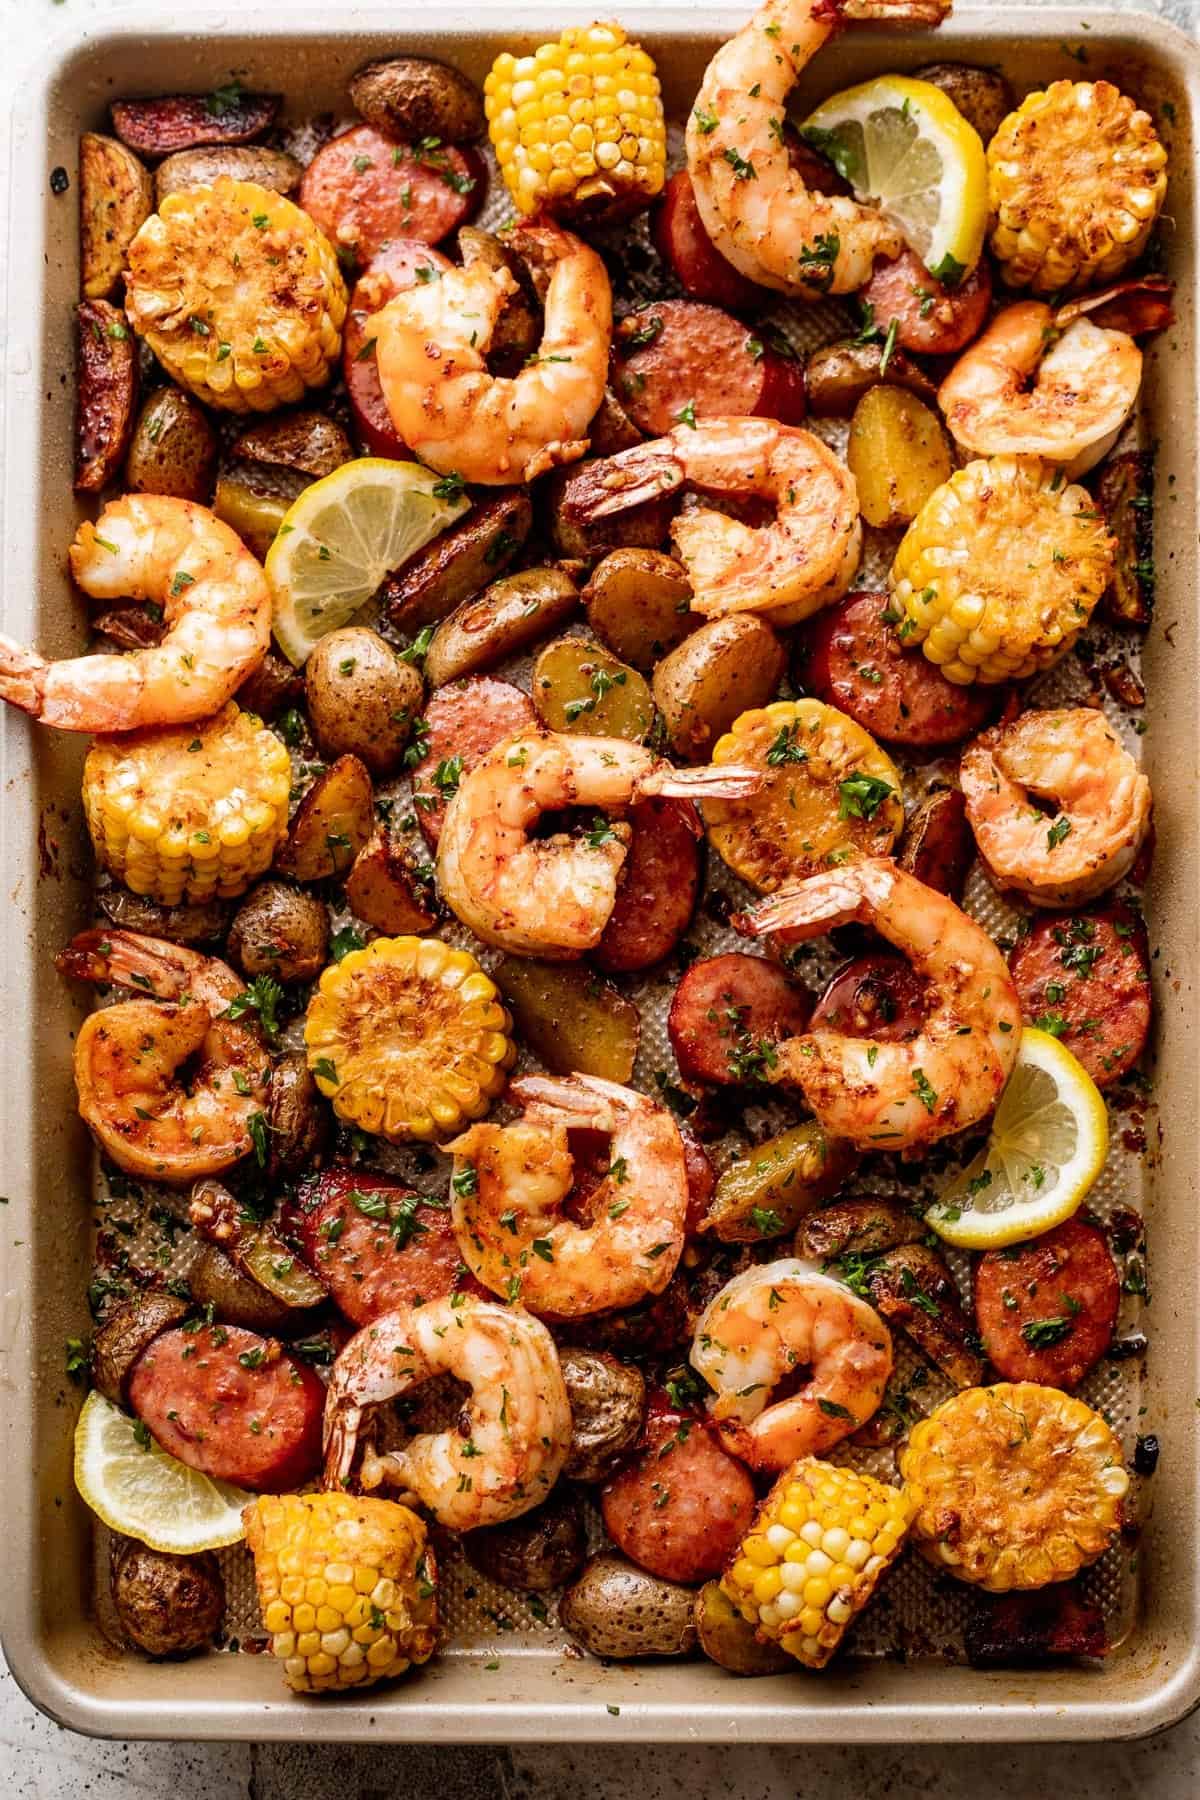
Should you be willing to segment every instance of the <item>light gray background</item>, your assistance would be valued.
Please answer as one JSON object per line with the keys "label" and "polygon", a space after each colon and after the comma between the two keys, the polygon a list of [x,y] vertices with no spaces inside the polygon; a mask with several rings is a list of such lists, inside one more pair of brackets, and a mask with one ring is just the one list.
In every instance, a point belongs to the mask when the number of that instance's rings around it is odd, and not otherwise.
{"label": "light gray background", "polygon": [[[126,1744],[92,1741],[64,1731],[39,1714],[22,1695],[0,1658],[0,1800],[112,1800],[127,1793],[158,1797],[185,1793],[193,1800],[404,1800],[426,1795],[438,1800],[619,1800],[664,1800],[682,1793],[690,1800],[755,1800],[801,1794],[814,1800],[920,1800],[1026,1800],[1037,1793],[1058,1800],[1191,1800],[1200,1795],[1200,1713],[1170,1732],[1143,1743],[996,1748],[915,1746],[793,1750],[683,1746],[675,1748],[503,1749],[250,1745]],[[5,92],[44,33],[118,9],[120,0],[0,0],[3,50],[0,92]],[[1140,6],[1195,31],[1197,0],[1106,0],[1110,6]],[[597,0],[597,16],[619,15],[619,0]],[[255,13],[286,4],[286,0],[256,0]],[[513,0],[478,0],[481,9],[513,6]],[[21,1578],[10,1566],[3,1579]]]}

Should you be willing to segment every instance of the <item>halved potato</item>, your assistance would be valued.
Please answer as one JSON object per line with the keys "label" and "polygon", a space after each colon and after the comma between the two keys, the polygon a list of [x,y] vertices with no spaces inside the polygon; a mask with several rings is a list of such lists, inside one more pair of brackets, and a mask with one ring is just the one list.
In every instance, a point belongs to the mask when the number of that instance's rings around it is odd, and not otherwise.
{"label": "halved potato", "polygon": [[933,492],[950,478],[953,466],[949,440],[935,412],[913,394],[898,386],[874,386],[858,401],[850,427],[846,461],[857,483],[861,515],[870,526],[884,528],[910,523]]}
{"label": "halved potato", "polygon": [[623,738],[635,742],[643,742],[653,726],[654,707],[649,686],[641,675],[596,642],[581,637],[564,637],[546,646],[539,655],[532,673],[531,697],[541,719],[553,731]]}
{"label": "halved potato", "polygon": [[575,585],[562,570],[548,566],[528,569],[494,582],[483,594],[461,606],[437,628],[425,660],[426,676],[434,688],[463,676],[487,670],[523,650],[563,623],[579,604]]}
{"label": "halved potato", "polygon": [[80,190],[81,288],[85,299],[108,299],[120,281],[129,244],[154,207],[151,176],[131,150],[115,139],[95,133],[84,133],[80,140],[79,172]]}
{"label": "halved potato", "polygon": [[702,623],[701,615],[690,612],[691,588],[682,565],[660,551],[626,547],[612,552],[595,567],[582,595],[589,623],[598,638],[619,658],[646,673]]}
{"label": "halved potato", "polygon": [[345,888],[347,903],[357,918],[389,935],[422,934],[437,922],[438,913],[435,892],[432,885],[432,864],[428,879],[409,852],[392,840],[386,829],[379,828],[356,858]]}
{"label": "halved potato", "polygon": [[623,1084],[630,1081],[641,1027],[638,1007],[584,963],[552,963],[507,956],[492,973],[511,1012],[517,1033],[551,1074],[566,1075],[575,1072],[597,1076]]}
{"label": "halved potato", "polygon": [[829,1137],[820,1125],[811,1120],[750,1148],[746,1154],[724,1171],[719,1178],[701,1228],[724,1242],[753,1242],[778,1236],[794,1230],[804,1216],[841,1186],[858,1160],[850,1144]]}
{"label": "halved potato", "polygon": [[764,620],[745,614],[735,614],[703,623],[658,664],[653,677],[653,696],[665,720],[668,739],[673,750],[688,761],[703,762],[716,741],[742,712],[765,705],[776,692],[786,666],[786,654],[778,636]]}
{"label": "halved potato", "polygon": [[795,1669],[796,1662],[778,1643],[760,1640],[753,1626],[745,1620],[715,1579],[706,1583],[695,1596],[694,1621],[701,1650],[711,1660],[732,1674],[743,1676],[763,1676]]}
{"label": "halved potato", "polygon": [[365,766],[356,756],[342,755],[316,780],[303,799],[289,827],[288,834],[275,859],[275,869],[304,883],[345,875],[371,835],[373,823],[373,800],[371,778]]}

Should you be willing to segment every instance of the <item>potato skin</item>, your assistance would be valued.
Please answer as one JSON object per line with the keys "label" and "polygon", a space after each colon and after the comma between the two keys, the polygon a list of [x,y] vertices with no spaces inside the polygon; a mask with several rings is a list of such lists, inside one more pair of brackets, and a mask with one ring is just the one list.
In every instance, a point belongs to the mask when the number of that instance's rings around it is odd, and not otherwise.
{"label": "potato skin", "polygon": [[112,1599],[123,1630],[139,1649],[154,1657],[186,1654],[210,1642],[220,1625],[225,1606],[225,1588],[219,1565],[211,1551],[186,1556],[166,1553],[129,1539],[120,1550],[112,1575]]}
{"label": "potato skin", "polygon": [[260,882],[239,905],[229,932],[228,949],[233,961],[249,979],[266,973],[283,982],[314,980],[326,962],[329,936],[329,916],[325,903],[283,882],[269,879]]}
{"label": "potato skin", "polygon": [[354,453],[347,435],[335,421],[317,411],[304,410],[281,414],[259,421],[236,439],[230,450],[233,455],[251,462],[281,465],[315,478],[325,477],[351,459]]}
{"label": "potato skin", "polygon": [[597,637],[618,657],[645,674],[702,624],[701,616],[690,612],[691,589],[682,565],[659,551],[629,546],[612,552],[595,567],[581,597],[591,626]]}
{"label": "potato skin", "polygon": [[760,1641],[753,1626],[743,1619],[716,1579],[705,1583],[696,1596],[694,1618],[700,1649],[709,1659],[732,1674],[742,1676],[760,1676],[785,1672],[796,1667],[794,1659],[777,1643]]}
{"label": "potato skin", "polygon": [[904,389],[884,384],[870,388],[858,402],[851,422],[846,461],[857,483],[860,509],[863,519],[874,528],[887,528],[909,523],[932,493],[949,479],[953,466],[949,441],[937,415],[918,398]]}
{"label": "potato skin", "polygon": [[210,503],[219,450],[217,436],[200,404],[178,387],[166,386],[149,394],[138,417],[126,461],[125,482],[130,491],[172,496],[203,504]]}
{"label": "potato skin", "polygon": [[202,1242],[190,1268],[188,1278],[194,1300],[201,1307],[211,1307],[219,1321],[269,1335],[277,1335],[302,1327],[308,1315],[289,1306],[271,1294],[237,1266],[230,1256],[215,1243]]}
{"label": "potato skin", "polygon": [[168,907],[122,887],[103,889],[97,896],[98,905],[114,925],[184,945],[214,943],[224,935],[229,916],[228,903],[213,901]]}
{"label": "potato skin", "polygon": [[763,706],[773,697],[786,667],[786,654],[778,637],[765,621],[741,613],[705,622],[659,662],[651,682],[654,699],[665,720],[668,739],[673,750],[689,762],[702,763],[717,740],[741,713]]}
{"label": "potato skin", "polygon": [[815,1121],[808,1121],[754,1147],[720,1176],[702,1228],[726,1243],[755,1242],[795,1229],[803,1218],[842,1186],[859,1160],[851,1145],[829,1137]]}
{"label": "potato skin", "polygon": [[233,464],[220,474],[212,502],[214,513],[232,528],[259,561],[264,561],[292,502],[307,484],[306,479],[286,469],[268,465]]}
{"label": "potato skin", "polygon": [[114,480],[130,439],[139,383],[137,349],[121,310],[104,299],[82,301],[77,308],[77,391],[74,488],[78,492],[97,493]]}
{"label": "potato skin", "polygon": [[[805,375],[809,411],[815,417],[849,417],[864,394],[883,380],[884,343],[857,344],[853,342],[822,347],[809,355]],[[901,349],[893,347],[884,372],[892,385],[904,388],[932,404],[936,398],[936,385]]]}
{"label": "potato skin", "polygon": [[586,1650],[598,1657],[624,1661],[648,1657],[673,1657],[689,1655],[696,1643],[692,1590],[649,1574],[615,1555],[603,1554],[591,1559],[576,1582],[563,1594],[559,1606],[560,1623]]}
{"label": "potato skin", "polygon": [[399,629],[415,633],[423,626],[444,619],[502,575],[528,535],[532,524],[532,504],[524,490],[514,489],[484,500],[391,575],[384,586],[384,603],[389,621]]}
{"label": "potato skin", "polygon": [[429,930],[438,920],[438,905],[432,882],[421,877],[410,849],[393,841],[385,827],[378,828],[356,859],[345,886],[346,900],[356,917],[388,935],[420,934]]}
{"label": "potato skin", "polygon": [[293,1178],[311,1170],[321,1164],[331,1133],[331,1115],[308,1068],[304,1051],[288,1051],[278,1058],[272,1072],[268,1109],[270,1154],[268,1176],[273,1182],[285,1177]]}
{"label": "potato skin", "polygon": [[94,1338],[91,1364],[93,1385],[108,1399],[118,1405],[126,1406],[128,1380],[139,1357],[156,1336],[178,1323],[188,1312],[187,1302],[164,1292],[147,1292],[117,1308],[101,1325]]}
{"label": "potato skin", "polygon": [[352,103],[365,120],[382,132],[415,140],[431,136],[453,143],[469,142],[481,136],[486,126],[482,98],[476,86],[457,70],[431,58],[402,57],[372,61],[356,73],[348,85]]}
{"label": "potato skin", "polygon": [[363,626],[351,626],[330,633],[318,642],[305,663],[305,685],[310,724],[325,758],[351,753],[375,776],[387,775],[398,769],[423,697],[423,683],[416,669],[401,660],[378,634]]}
{"label": "potato skin", "polygon": [[131,151],[115,139],[96,133],[84,133],[80,140],[79,180],[80,188],[81,288],[86,299],[108,299],[120,281],[130,242],[153,208],[151,176]]}
{"label": "potato skin", "polygon": [[274,863],[277,870],[303,883],[344,875],[371,835],[374,821],[372,788],[369,772],[358,757],[345,753],[322,774],[303,797]]}
{"label": "potato skin", "polygon": [[654,709],[650,688],[642,676],[598,643],[568,635],[545,646],[537,658],[531,677],[531,697],[542,721],[551,731],[613,737],[644,743],[654,724]]}
{"label": "potato skin", "polygon": [[1015,104],[1012,88],[1004,76],[996,70],[952,62],[936,62],[914,70],[914,77],[939,88],[979,134],[985,148]]}
{"label": "potato skin", "polygon": [[434,688],[463,676],[485,671],[549,633],[566,620],[578,605],[578,589],[561,569],[547,566],[520,571],[493,583],[484,593],[462,605],[438,627],[425,660],[426,676]]}
{"label": "potato skin", "polygon": [[470,1563],[480,1572],[508,1588],[544,1593],[565,1584],[579,1571],[586,1557],[586,1535],[579,1503],[569,1491],[558,1488],[543,1505],[508,1522],[464,1533],[460,1541]]}
{"label": "potato skin", "polygon": [[617,1459],[631,1448],[641,1432],[646,1408],[646,1382],[640,1370],[604,1352],[581,1349],[561,1349],[560,1364],[570,1403],[573,1425],[570,1449],[563,1473],[571,1480],[593,1483],[607,1479]]}
{"label": "potato skin", "polygon": [[195,94],[163,95],[147,99],[113,101],[110,109],[114,132],[123,144],[143,155],[162,158],[173,152],[200,146],[245,143],[260,135],[273,123],[283,97],[277,94],[257,94],[240,89],[215,105],[211,97]]}
{"label": "potato skin", "polygon": [[640,1015],[636,1005],[583,962],[554,963],[521,957],[505,957],[493,972],[521,1037],[552,1074],[584,1073],[625,1084],[632,1074],[640,1030]]}
{"label": "potato skin", "polygon": [[167,157],[155,170],[154,183],[156,208],[172,193],[199,186],[211,186],[220,175],[227,175],[236,180],[247,181],[286,196],[294,193],[302,177],[303,167],[295,158],[279,150],[259,145],[246,146],[212,146],[179,151]]}
{"label": "potato skin", "polygon": [[304,695],[303,678],[286,659],[271,649],[239,689],[236,697],[240,707],[270,721],[287,708],[298,706]]}

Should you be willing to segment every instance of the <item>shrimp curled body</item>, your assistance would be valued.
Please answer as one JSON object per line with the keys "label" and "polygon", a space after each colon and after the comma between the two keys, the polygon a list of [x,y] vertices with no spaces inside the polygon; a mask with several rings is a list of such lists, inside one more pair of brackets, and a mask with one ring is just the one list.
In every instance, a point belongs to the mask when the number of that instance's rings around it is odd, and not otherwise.
{"label": "shrimp curled body", "polygon": [[5,637],[0,637],[0,696],[47,724],[70,731],[108,733],[197,721],[215,714],[263,659],[270,641],[271,597],[263,569],[232,530],[204,506],[173,497],[134,494],[109,503],[96,523],[82,523],[69,552],[72,576],[93,599],[154,601],[163,611],[166,632],[157,645],[125,654],[92,654],[52,663]]}
{"label": "shrimp curled body", "polygon": [[[730,1449],[755,1469],[779,1469],[806,1455],[822,1455],[868,1420],[880,1406],[894,1360],[889,1330],[874,1309],[842,1284],[794,1258],[745,1269],[714,1296],[699,1320],[690,1356],[691,1364],[716,1393],[709,1410]],[[809,1369],[809,1379],[788,1397],[771,1404],[771,1390],[801,1367]]]}
{"label": "shrimp curled body", "polygon": [[[522,1304],[535,1313],[564,1318],[629,1306],[667,1287],[682,1253],[688,1186],[682,1139],[668,1109],[629,1089],[595,1078],[577,1075],[564,1080],[531,1076],[512,1082],[507,1098],[526,1108],[524,1120],[510,1125],[476,1124],[447,1147],[457,1158],[452,1192],[453,1220],[462,1256],[477,1279],[503,1297],[518,1293]],[[589,1200],[590,1224],[577,1224],[559,1211],[571,1188],[573,1163],[567,1136],[569,1127],[606,1131],[612,1140],[609,1171]]]}
{"label": "shrimp curled body", "polygon": [[550,272],[544,307],[544,333],[538,353],[514,378],[495,377],[487,370],[486,353],[506,297],[519,290],[511,271],[475,265],[447,270],[434,280],[399,293],[370,323],[377,342],[377,365],[382,391],[396,431],[422,460],[443,474],[455,473],[471,483],[508,485],[526,482],[556,466],[577,460],[587,449],[587,429],[604,395],[612,328],[611,288],[604,265],[596,252],[567,231],[550,225],[522,227],[522,242]]}
{"label": "shrimp curled body", "polygon": [[342,1488],[350,1475],[364,1410],[409,1392],[438,1375],[450,1373],[472,1390],[453,1426],[443,1431],[418,1433],[398,1452],[363,1456],[361,1484],[370,1489],[385,1482],[403,1488],[450,1530],[465,1531],[518,1516],[543,1501],[559,1475],[570,1445],[572,1426],[570,1407],[555,1345],[544,1325],[525,1312],[459,1294],[399,1308],[376,1319],[351,1338],[334,1362],[327,1398],[324,1427],[327,1487]]}
{"label": "shrimp curled body", "polygon": [[[1021,892],[1039,906],[1068,907],[1095,898],[1128,874],[1146,837],[1151,817],[1151,786],[1100,711],[1089,707],[1026,712],[1009,724],[990,728],[973,741],[963,754],[960,775],[969,820],[980,852],[997,886]],[[1043,811],[1032,799],[1052,802],[1057,811]]]}
{"label": "shrimp curled body", "polygon": [[899,1042],[874,1041],[822,1026],[776,1045],[777,1062],[768,1078],[799,1088],[826,1131],[868,1149],[898,1150],[926,1144],[979,1123],[993,1112],[1015,1061],[1022,1027],[1018,998],[1004,958],[987,934],[952,902],[885,858],[865,859],[782,888],[738,921],[753,934],[779,933],[785,941],[804,941],[851,922],[869,925],[903,952],[926,983],[926,1018],[916,1035]]}
{"label": "shrimp curled body", "polygon": [[[485,942],[516,953],[561,960],[581,956],[600,940],[611,913],[632,832],[627,823],[608,824],[605,813],[624,811],[638,799],[652,794],[699,798],[741,795],[758,789],[761,773],[738,766],[677,770],[642,746],[614,738],[532,731],[498,744],[462,781],[448,804],[438,848],[437,873],[443,896],[458,918]],[[597,809],[594,829],[581,838],[562,834],[537,840],[529,835],[543,813],[575,805]]]}

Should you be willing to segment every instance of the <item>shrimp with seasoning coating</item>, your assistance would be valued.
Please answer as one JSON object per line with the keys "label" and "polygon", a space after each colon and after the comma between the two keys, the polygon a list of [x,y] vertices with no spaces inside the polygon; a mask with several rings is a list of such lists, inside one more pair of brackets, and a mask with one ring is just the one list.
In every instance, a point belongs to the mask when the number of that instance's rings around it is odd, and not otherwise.
{"label": "shrimp with seasoning coating", "polygon": [[555,1345],[545,1326],[527,1313],[461,1293],[392,1310],[361,1329],[336,1357],[329,1385],[324,1423],[326,1487],[343,1488],[350,1475],[364,1410],[408,1392],[440,1374],[450,1373],[472,1390],[455,1424],[444,1431],[418,1433],[398,1452],[364,1455],[360,1476],[364,1489],[387,1483],[404,1489],[450,1530],[464,1531],[514,1518],[540,1503],[550,1491],[565,1462],[572,1434],[571,1411]]}
{"label": "shrimp with seasoning coating", "polygon": [[598,254],[572,234],[550,224],[522,227],[522,241],[549,271],[543,335],[538,352],[514,378],[491,376],[485,358],[505,300],[520,289],[510,270],[480,263],[450,270],[400,293],[369,321],[368,331],[377,341],[376,363],[383,395],[396,432],[420,459],[444,475],[455,474],[472,483],[511,485],[530,481],[556,466],[578,460],[587,449],[587,430],[604,394],[612,330],[612,299],[608,275]]}
{"label": "shrimp with seasoning coating", "polygon": [[[682,1253],[688,1186],[682,1138],[668,1109],[643,1095],[599,1078],[577,1075],[564,1080],[530,1076],[512,1082],[507,1097],[525,1109],[524,1120],[509,1125],[477,1124],[447,1146],[456,1158],[451,1198],[454,1225],[463,1259],[480,1282],[538,1314],[567,1318],[628,1306],[667,1287]],[[570,1128],[606,1131],[611,1138],[609,1171],[589,1200],[590,1223],[578,1224],[559,1210],[571,1190],[573,1163],[567,1135]]]}
{"label": "shrimp with seasoning coating", "polygon": [[233,531],[204,506],[174,497],[134,494],[108,503],[96,523],[81,523],[69,553],[72,576],[93,599],[150,601],[162,608],[166,632],[157,645],[125,654],[91,654],[54,663],[0,635],[0,697],[49,725],[69,731],[110,733],[197,721],[215,714],[262,661],[270,642],[272,602],[264,571]]}
{"label": "shrimp with seasoning coating", "polygon": [[[699,1319],[689,1360],[715,1393],[709,1410],[729,1449],[755,1469],[780,1469],[805,1455],[822,1455],[872,1417],[880,1405],[894,1361],[890,1331],[872,1307],[844,1285],[797,1259],[788,1258],[742,1271],[713,1298]],[[771,1404],[771,1390],[801,1367],[809,1369],[809,1379],[790,1397]]]}
{"label": "shrimp with seasoning coating", "polygon": [[[1145,839],[1152,815],[1150,782],[1122,745],[1101,711],[1085,707],[1026,712],[1010,723],[985,730],[962,754],[960,777],[968,818],[981,855],[996,886],[1020,892],[1041,907],[1063,907],[1094,899],[1128,874]],[[1058,810],[1043,810],[1048,801]]]}
{"label": "shrimp with seasoning coating", "polygon": [[[645,796],[736,797],[758,790],[761,772],[739,766],[678,770],[643,746],[615,738],[530,731],[500,743],[464,777],[448,804],[438,846],[437,873],[442,895],[457,917],[485,942],[518,954],[561,960],[581,956],[597,944],[609,920],[632,834],[628,823],[609,823],[606,814],[625,810]],[[530,835],[542,814],[573,805],[598,809],[592,828],[583,838],[563,833],[537,840]]]}
{"label": "shrimp with seasoning coating", "polygon": [[778,934],[784,942],[805,941],[852,922],[868,925],[904,953],[927,985],[925,1020],[914,1037],[894,1043],[853,1036],[824,1025],[776,1045],[776,1062],[765,1078],[798,1088],[826,1131],[866,1149],[899,1150],[922,1146],[980,1123],[993,1112],[1016,1059],[1021,1033],[1020,1003],[1004,957],[991,938],[950,900],[885,859],[872,857],[785,887],[735,922],[753,935]]}

